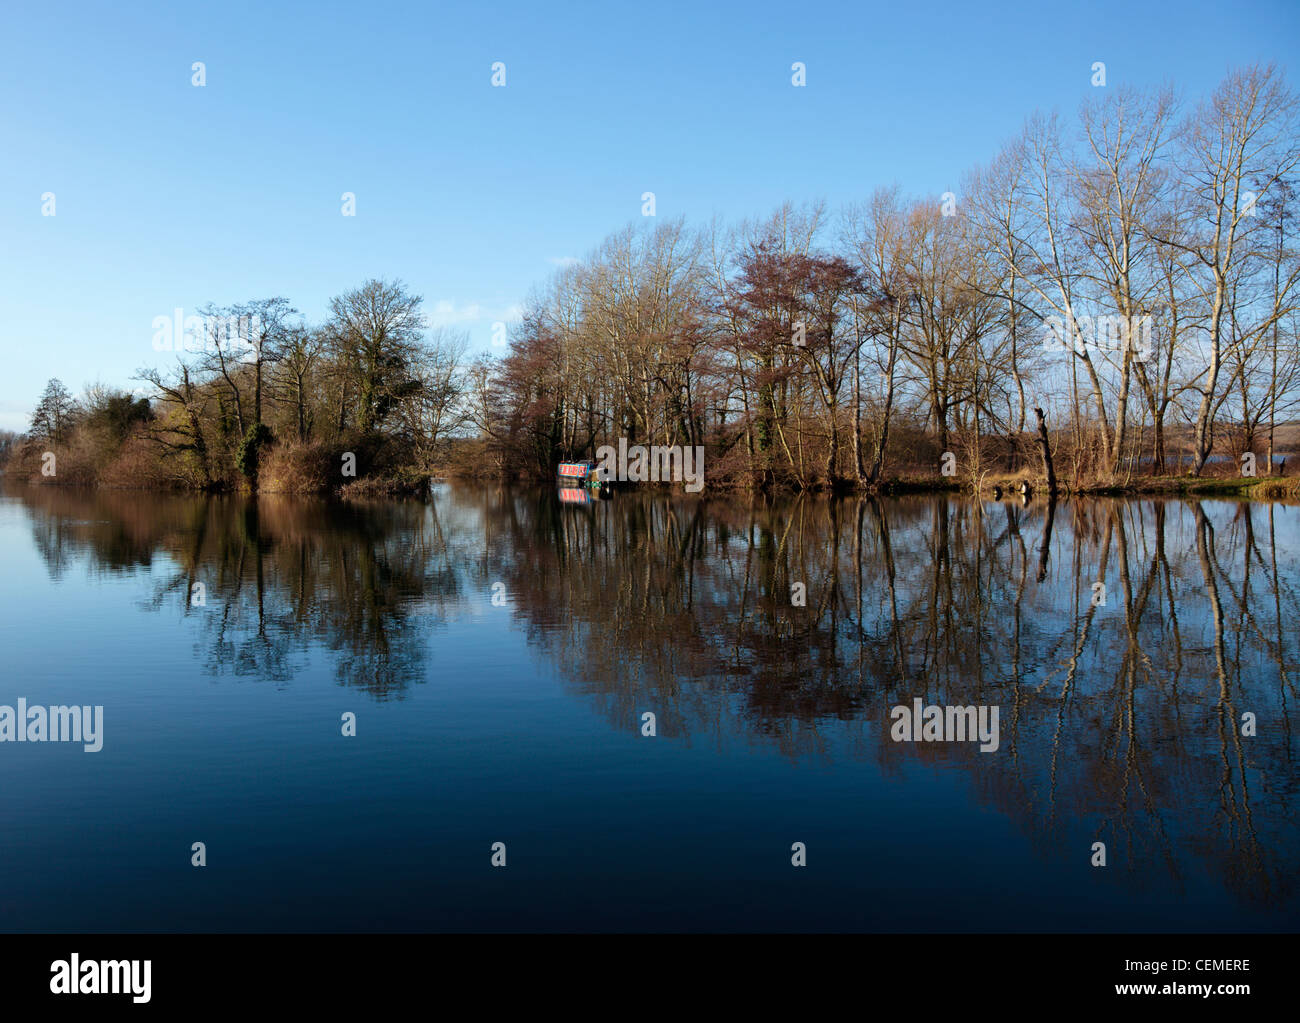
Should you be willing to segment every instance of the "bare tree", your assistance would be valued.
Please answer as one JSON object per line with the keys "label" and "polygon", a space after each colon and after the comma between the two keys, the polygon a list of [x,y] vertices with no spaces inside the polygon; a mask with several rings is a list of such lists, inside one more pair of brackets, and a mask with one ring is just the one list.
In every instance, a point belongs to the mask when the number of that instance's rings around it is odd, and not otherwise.
{"label": "bare tree", "polygon": [[[1240,277],[1249,271],[1255,233],[1262,222],[1256,217],[1256,205],[1283,178],[1293,172],[1300,160],[1300,132],[1296,123],[1297,102],[1274,67],[1253,67],[1231,73],[1188,122],[1180,164],[1183,202],[1195,213],[1195,231],[1189,240],[1163,239],[1196,257],[1198,289],[1210,308],[1202,339],[1206,368],[1192,384],[1201,397],[1194,418],[1193,473],[1200,475],[1213,449],[1214,413],[1223,401],[1222,375],[1229,346],[1233,345],[1231,302]],[[1268,329],[1281,311],[1277,302],[1272,311],[1252,325],[1252,332]]]}
{"label": "bare tree", "polygon": [[426,323],[421,311],[422,297],[408,293],[402,281],[369,280],[359,288],[332,299],[330,305],[332,317],[324,328],[331,352],[349,383],[357,404],[356,426],[364,434],[381,425],[398,402],[419,387],[411,374]]}

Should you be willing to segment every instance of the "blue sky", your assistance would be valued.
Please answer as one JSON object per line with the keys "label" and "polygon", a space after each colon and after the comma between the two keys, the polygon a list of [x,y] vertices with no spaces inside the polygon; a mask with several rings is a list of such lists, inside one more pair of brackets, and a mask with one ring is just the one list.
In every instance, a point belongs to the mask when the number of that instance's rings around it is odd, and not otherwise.
{"label": "blue sky", "polygon": [[[642,192],[655,191],[658,217],[739,219],[769,212],[784,199],[850,202],[890,182],[921,195],[957,188],[963,171],[990,156],[1034,108],[1072,113],[1090,93],[1091,63],[1105,60],[1109,85],[1171,81],[1190,97],[1207,91],[1231,65],[1275,60],[1300,87],[1300,4],[1293,0],[1066,3],[693,3],[689,4],[137,3],[9,4],[0,20],[0,426],[22,430],[46,378],[57,375],[75,391],[91,381],[125,385],[135,369],[167,359],[151,347],[155,316],[282,293],[313,320],[323,319],[328,298],[373,276],[405,279],[439,321],[468,330],[477,349],[560,260],[584,255],[608,233],[640,217]],[[790,85],[794,61],[807,65],[807,87]],[[490,85],[494,61],[506,63],[506,88]],[[356,217],[341,216],[343,192],[356,195]],[[196,60],[206,64],[206,86],[190,84]],[[41,216],[45,192],[55,193],[56,216]]]}

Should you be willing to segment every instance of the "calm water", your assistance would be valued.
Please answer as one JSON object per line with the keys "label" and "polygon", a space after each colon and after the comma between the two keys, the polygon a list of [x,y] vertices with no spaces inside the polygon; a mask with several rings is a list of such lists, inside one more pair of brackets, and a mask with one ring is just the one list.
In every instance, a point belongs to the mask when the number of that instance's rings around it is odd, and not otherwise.
{"label": "calm water", "polygon": [[[561,505],[554,492],[442,486],[431,502],[342,505],[15,488],[0,494],[0,703],[103,705],[103,750],[89,754],[76,743],[0,742],[1,930],[271,930],[732,929],[979,930],[1285,930],[1297,927],[1297,684],[1300,680],[1300,508],[1223,502],[1071,501],[1048,510],[944,498],[746,503],[625,494],[593,506]],[[889,708],[924,703],[999,707],[1000,745],[893,742]],[[206,842],[207,867],[191,867],[192,843]],[[490,865],[492,843],[506,843],[507,867]],[[806,843],[807,867],[791,866],[793,842]],[[1094,842],[1106,843],[1107,866],[1091,866]],[[356,714],[356,737],[341,735],[344,713]],[[656,714],[657,736],[641,735],[645,712]],[[791,605],[793,584],[805,586],[806,607]],[[1256,715],[1256,735],[1242,735],[1244,713]]]}

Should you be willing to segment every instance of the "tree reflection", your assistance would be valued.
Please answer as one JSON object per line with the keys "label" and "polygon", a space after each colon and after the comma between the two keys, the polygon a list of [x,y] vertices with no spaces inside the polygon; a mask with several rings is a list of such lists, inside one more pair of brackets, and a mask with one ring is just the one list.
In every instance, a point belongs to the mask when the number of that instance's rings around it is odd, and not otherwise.
{"label": "tree reflection", "polygon": [[[771,745],[790,757],[856,758],[891,774],[911,761],[967,772],[980,799],[1016,820],[1035,843],[1056,853],[1081,820],[1120,865],[1160,865],[1177,879],[1199,869],[1220,875],[1241,899],[1260,903],[1291,898],[1296,865],[1294,740],[1290,718],[1297,683],[1300,563],[1295,506],[1221,502],[1072,500],[1059,505],[924,497],[723,501],[631,493],[587,505],[562,505],[553,492],[455,487],[421,503],[332,504],[273,499],[174,498],[40,488],[21,492],[37,546],[56,580],[82,561],[94,572],[148,572],[151,605],[194,617],[203,665],[211,673],[281,681],[292,677],[313,647],[328,649],[339,681],[385,698],[426,679],[448,617],[483,606],[495,582],[506,584],[514,621],[615,728],[633,730],[646,710],[657,714],[659,734],[682,742]],[[917,697],[937,705],[997,704],[1001,711],[1001,748],[991,755],[963,743],[893,744],[888,738],[888,709]],[[1258,735],[1243,735],[1243,714],[1256,716]],[[198,583],[206,589],[207,607],[191,603]]]}
{"label": "tree reflection", "polygon": [[[1295,508],[1220,502],[1074,500],[1062,505],[970,502],[931,498],[709,502],[663,497],[623,497],[585,509],[559,509],[549,497],[465,497],[509,536],[504,549],[533,555],[492,564],[514,593],[517,612],[579,690],[618,728],[634,729],[641,711],[654,710],[662,733],[690,741],[770,741],[791,757],[857,755],[893,770],[903,757],[969,770],[983,799],[1015,818],[1044,847],[1056,846],[1075,822],[1085,821],[1119,864],[1162,865],[1177,879],[1198,868],[1216,872],[1243,898],[1261,902],[1290,897],[1295,869],[1294,750],[1289,714],[1296,684],[1298,606]],[[928,704],[998,704],[1003,713],[1002,750],[990,756],[964,744],[895,745],[887,739],[888,709],[919,696]],[[1243,711],[1260,721],[1256,736],[1242,736]],[[1285,517],[1292,544],[1278,543],[1278,518]],[[791,602],[795,583],[806,588],[806,607]],[[1270,517],[1265,537],[1253,525],[1258,515]]]}
{"label": "tree reflection", "polygon": [[93,571],[128,571],[152,566],[148,604],[173,607],[197,623],[199,659],[208,672],[284,682],[295,674],[313,643],[330,650],[339,681],[383,697],[399,694],[409,683],[425,678],[431,632],[445,620],[447,609],[459,601],[462,582],[435,505],[388,503],[370,506],[269,498],[165,498],[110,491],[88,493],[50,488],[22,490],[38,547],[57,580],[75,560],[86,560]]}

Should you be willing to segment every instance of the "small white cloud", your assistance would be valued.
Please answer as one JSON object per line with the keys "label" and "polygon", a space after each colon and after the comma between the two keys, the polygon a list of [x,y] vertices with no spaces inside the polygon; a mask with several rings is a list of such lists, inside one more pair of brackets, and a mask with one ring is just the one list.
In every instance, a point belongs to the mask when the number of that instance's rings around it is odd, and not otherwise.
{"label": "small white cloud", "polygon": [[445,327],[495,321],[508,322],[519,319],[522,315],[522,306],[518,304],[502,307],[490,307],[475,303],[460,305],[451,300],[439,300],[433,304],[429,314],[430,325],[434,327]]}
{"label": "small white cloud", "polygon": [[450,326],[460,324],[477,322],[482,319],[481,308],[476,302],[459,307],[454,301],[446,300],[439,300],[433,306],[429,316],[430,323],[435,327]]}
{"label": "small white cloud", "polygon": [[578,264],[580,261],[578,258],[565,256],[566,257],[548,257],[546,262],[558,267],[566,267]]}

